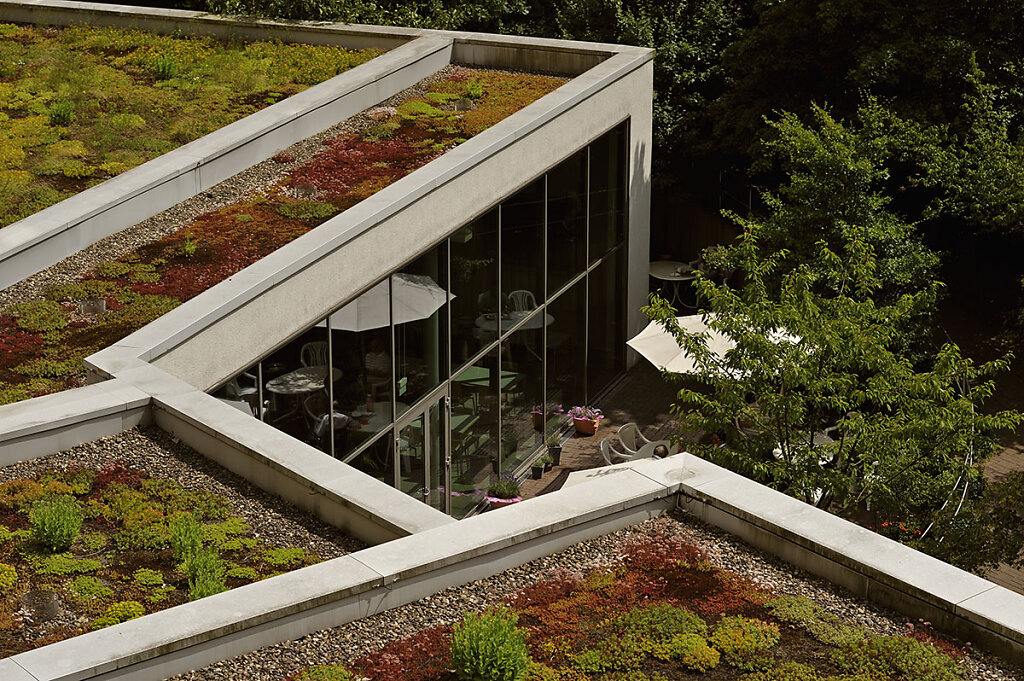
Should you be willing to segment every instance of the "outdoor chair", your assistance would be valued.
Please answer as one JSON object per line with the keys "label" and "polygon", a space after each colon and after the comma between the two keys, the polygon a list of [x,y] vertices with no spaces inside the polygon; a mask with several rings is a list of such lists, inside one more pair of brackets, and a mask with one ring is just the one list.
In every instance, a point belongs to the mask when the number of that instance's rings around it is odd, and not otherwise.
{"label": "outdoor chair", "polygon": [[314,341],[305,343],[300,350],[300,362],[304,367],[319,366],[326,367],[328,363],[327,353],[329,344],[325,341]]}
{"label": "outdoor chair", "polygon": [[600,449],[606,464],[610,466],[623,461],[629,461],[631,457],[615,449],[606,437],[600,441]]}
{"label": "outdoor chair", "polygon": [[510,306],[512,312],[529,312],[537,308],[537,304],[533,293],[528,290],[515,290],[508,294]]}
{"label": "outdoor chair", "polygon": [[[326,400],[323,394],[315,394],[303,399],[303,411],[309,431],[309,441],[324,451],[329,451],[330,433],[328,429],[329,419],[326,407]],[[347,429],[352,422],[352,417],[338,411],[333,411],[333,427],[335,434],[335,449],[341,451],[346,451],[345,442]]]}
{"label": "outdoor chair", "polygon": [[620,427],[618,431],[618,436],[620,444],[627,454],[634,455],[644,446],[653,442],[642,434],[636,423],[630,422]]}
{"label": "outdoor chair", "polygon": [[[247,403],[253,415],[259,416],[259,407],[258,388],[256,387],[257,379],[253,374],[243,373],[229,380],[224,386],[224,395],[231,400],[243,401]],[[251,385],[244,385],[239,381],[240,377],[252,382]],[[264,409],[270,404],[268,403],[264,405]]]}

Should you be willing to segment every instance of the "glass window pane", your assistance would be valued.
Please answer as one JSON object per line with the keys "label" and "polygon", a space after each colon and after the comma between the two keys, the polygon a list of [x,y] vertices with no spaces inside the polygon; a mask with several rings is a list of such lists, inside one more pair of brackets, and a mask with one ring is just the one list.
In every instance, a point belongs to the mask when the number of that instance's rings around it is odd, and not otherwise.
{"label": "glass window pane", "polygon": [[335,456],[343,458],[393,423],[391,400],[392,373],[391,369],[392,355],[391,351],[389,282],[384,280],[341,308],[330,316],[332,339],[332,357],[335,367],[343,373],[334,383],[333,392],[337,410],[350,416],[352,420],[344,431],[335,428]]}
{"label": "glass window pane", "polygon": [[394,486],[394,475],[395,471],[394,462],[393,432],[389,429],[384,436],[379,437],[376,441],[348,461],[349,465],[381,481],[390,486]]}
{"label": "glass window pane", "polygon": [[549,296],[586,269],[586,222],[587,200],[586,191],[587,155],[585,149],[577,153],[548,173],[547,225],[548,245],[548,292]]}
{"label": "glass window pane", "polygon": [[543,442],[543,429],[535,429],[532,414],[534,407],[543,403],[543,328],[546,321],[553,321],[552,316],[539,311],[533,315],[503,343],[501,348],[502,460],[501,468],[503,472],[513,471],[524,462]]}
{"label": "glass window pane", "polygon": [[[326,452],[330,452],[331,430],[327,425],[328,405],[328,367],[330,363],[328,337],[325,322],[321,322],[270,355],[263,363],[264,396],[267,403],[266,421],[277,428]],[[334,380],[341,378],[341,372],[336,367],[332,373]]]}
{"label": "glass window pane", "polygon": [[625,232],[627,183],[626,178],[627,157],[626,146],[628,140],[627,125],[623,123],[591,144],[590,148],[590,261],[594,262],[623,241]]}
{"label": "glass window pane", "polygon": [[624,368],[625,346],[625,313],[623,281],[623,248],[615,251],[589,275],[589,315],[587,393],[592,396],[608,385]]}
{"label": "glass window pane", "polygon": [[421,414],[399,431],[399,488],[404,492],[421,501],[427,501],[429,497],[429,490],[426,485],[426,466],[427,446],[424,415]]}
{"label": "glass window pane", "polygon": [[585,281],[580,281],[549,304],[548,309],[551,318],[547,334],[547,384],[549,404],[562,404],[566,410],[575,405],[581,405],[585,403],[586,339],[586,318]]}
{"label": "glass window pane", "polygon": [[211,393],[226,404],[235,408],[244,413],[260,418],[263,407],[260,402],[259,369],[259,363],[239,373]]}
{"label": "glass window pane", "polygon": [[499,462],[498,384],[496,371],[498,363],[497,349],[495,349],[453,377],[451,385],[451,448],[452,458],[451,481],[451,514],[458,519],[464,517],[481,502],[492,474],[498,470]]}
{"label": "glass window pane", "polygon": [[[501,288],[503,295],[503,309],[522,312],[532,310],[543,300],[544,282],[544,178],[542,177],[528,186],[501,205]],[[502,333],[510,324],[506,322],[501,324]]]}
{"label": "glass window pane", "polygon": [[452,367],[460,367],[486,345],[497,338],[497,322],[495,314],[500,312],[503,306],[499,303],[498,280],[498,209],[495,208],[460,230],[449,240],[451,252],[452,330]]}
{"label": "glass window pane", "polygon": [[395,344],[396,374],[394,386],[399,416],[412,404],[448,378],[447,355],[448,293],[447,244],[440,244],[392,277],[392,308],[395,321]]}

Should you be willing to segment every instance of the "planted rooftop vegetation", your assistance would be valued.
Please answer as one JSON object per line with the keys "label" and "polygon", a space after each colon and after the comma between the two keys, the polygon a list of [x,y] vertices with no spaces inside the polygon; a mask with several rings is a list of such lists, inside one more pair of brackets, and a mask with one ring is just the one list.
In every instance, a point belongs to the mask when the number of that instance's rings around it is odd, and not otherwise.
{"label": "planted rooftop vegetation", "polygon": [[[118,340],[380,190],[563,84],[563,78],[455,67],[446,78],[429,84],[424,95],[411,97],[393,109],[376,109],[376,123],[360,134],[346,134],[327,141],[318,153],[257,196],[202,215],[170,236],[141,247],[116,260],[101,264],[75,283],[50,286],[44,298],[11,305],[0,314],[0,405],[81,385],[84,378],[83,358]],[[287,151],[276,158],[283,163],[292,160]],[[284,49],[273,44],[264,49]]]}
{"label": "planted rooftop vegetation", "polygon": [[[217,484],[224,472],[211,472],[212,463],[188,463],[198,455],[175,445],[160,433],[134,431],[84,447],[84,464],[75,449],[51,462],[34,462],[25,476],[8,473],[0,484],[0,658],[210,595],[321,561],[322,557],[309,548],[310,538],[275,517],[281,539],[270,538],[267,526],[252,527],[253,502],[246,499],[247,513],[238,507],[244,495]],[[329,540],[316,544],[336,555],[338,547]],[[149,474],[148,467],[165,473]]]}
{"label": "planted rooftop vegetation", "polygon": [[750,681],[954,681],[967,678],[963,645],[934,633],[928,624],[905,628],[905,633],[883,635],[839,618],[807,597],[774,593],[749,579],[712,564],[700,545],[649,529],[622,540],[610,565],[579,571],[558,569],[481,613],[469,613],[456,625],[431,627],[345,663],[312,666],[288,676],[289,681],[380,679],[438,681],[465,679],[552,681],[657,681],[706,679]]}
{"label": "planted rooftop vegetation", "polygon": [[89,27],[45,28],[0,23],[0,227],[6,226],[68,197],[381,54],[380,50],[351,51],[342,48],[273,42],[223,42],[211,37],[174,37],[134,30]]}

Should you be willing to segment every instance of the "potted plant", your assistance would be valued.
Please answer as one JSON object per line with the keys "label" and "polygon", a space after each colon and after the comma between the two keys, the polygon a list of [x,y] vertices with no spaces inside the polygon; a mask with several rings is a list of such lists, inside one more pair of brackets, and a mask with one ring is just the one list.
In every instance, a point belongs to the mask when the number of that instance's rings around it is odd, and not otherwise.
{"label": "potted plant", "polygon": [[531,466],[532,479],[538,480],[542,478],[544,472],[549,469],[552,461],[550,457],[546,454],[544,454],[536,459]]}
{"label": "potted plant", "polygon": [[582,406],[575,406],[570,409],[568,413],[572,419],[577,433],[584,435],[595,435],[600,421],[603,417],[601,410],[591,406],[584,405]]}
{"label": "potted plant", "polygon": [[498,508],[520,502],[523,499],[520,497],[519,484],[518,480],[510,473],[506,473],[497,477],[488,487],[484,498],[492,509]]}
{"label": "potted plant", "polygon": [[548,454],[552,460],[554,466],[560,465],[560,458],[562,450],[561,437],[559,432],[556,431],[549,434],[546,440]]}

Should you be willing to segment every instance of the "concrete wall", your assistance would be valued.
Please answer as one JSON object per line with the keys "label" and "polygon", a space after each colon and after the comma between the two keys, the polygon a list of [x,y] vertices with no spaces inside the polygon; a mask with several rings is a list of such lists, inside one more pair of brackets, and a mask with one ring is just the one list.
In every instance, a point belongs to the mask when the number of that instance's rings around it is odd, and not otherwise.
{"label": "concrete wall", "polygon": [[58,452],[98,438],[119,433],[129,428],[148,422],[149,395],[125,381],[112,380],[104,383],[37,398],[22,402],[0,407],[0,467]]}
{"label": "concrete wall", "polygon": [[[344,119],[404,89],[450,63],[452,39],[429,35],[406,43],[408,30],[389,37],[381,28],[361,32],[373,38],[376,46],[395,47],[392,51],[80,193],[0,230],[0,289],[13,284],[110,235],[127,228],[205,190],[298,141],[318,133]],[[43,9],[40,4],[0,0],[0,20],[66,23],[85,20],[151,28],[140,8],[122,8],[82,3],[58,3],[65,8]],[[169,25],[157,20],[154,28],[168,30],[205,27],[224,33],[235,28],[223,18],[179,21],[177,15],[196,15],[167,10],[158,14],[175,19]],[[349,46],[353,31],[319,31],[324,40],[333,36],[333,43]],[[302,37],[301,29],[290,33],[278,25],[271,35]]]}
{"label": "concrete wall", "polygon": [[[141,357],[203,390],[214,386],[370,286],[381,277],[439,242],[458,227],[493,205],[627,118],[631,119],[631,223],[629,238],[630,261],[643,261],[641,271],[632,273],[629,283],[630,305],[638,308],[645,296],[650,162],[650,51],[633,50],[610,58],[545,97],[291,243],[125,339],[121,348],[139,348]],[[113,375],[102,351],[87,361],[101,375]],[[634,310],[630,329],[643,326]]]}

